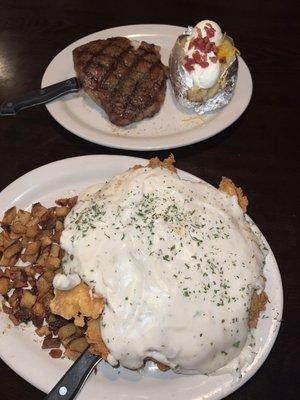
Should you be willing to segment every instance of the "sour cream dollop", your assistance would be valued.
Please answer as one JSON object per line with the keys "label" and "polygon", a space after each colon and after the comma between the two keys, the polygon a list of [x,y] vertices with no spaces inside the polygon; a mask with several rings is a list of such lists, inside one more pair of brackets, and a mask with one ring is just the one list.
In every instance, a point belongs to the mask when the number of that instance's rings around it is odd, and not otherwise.
{"label": "sour cream dollop", "polygon": [[186,80],[190,88],[195,86],[201,89],[209,89],[215,85],[220,75],[220,70],[221,70],[219,61],[216,56],[216,46],[219,46],[223,37],[223,34],[218,24],[213,21],[207,20],[203,20],[196,25],[192,33],[186,42],[184,50],[188,61],[184,64],[187,74]]}
{"label": "sour cream dollop", "polygon": [[154,168],[142,167],[115,177],[95,192],[95,188],[80,199],[65,220],[65,228],[61,237],[62,248],[67,252],[63,265],[65,274],[78,274],[96,293],[105,297],[106,303],[101,319],[101,335],[110,352],[109,361],[114,365],[118,360],[122,366],[134,369],[140,368],[148,357],[161,362],[182,373],[211,373],[227,365],[233,360],[252,360],[251,350],[246,346],[249,342],[248,315],[253,291],[263,287],[262,272],[265,257],[260,240],[247,221],[235,197],[230,196],[203,182],[192,182],[178,178],[177,174],[161,167]]}

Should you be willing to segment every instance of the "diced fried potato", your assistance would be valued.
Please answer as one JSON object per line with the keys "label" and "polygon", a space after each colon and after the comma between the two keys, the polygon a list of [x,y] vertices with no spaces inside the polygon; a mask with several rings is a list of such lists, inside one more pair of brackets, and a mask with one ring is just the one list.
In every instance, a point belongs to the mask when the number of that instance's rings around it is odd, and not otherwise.
{"label": "diced fried potato", "polygon": [[65,356],[74,361],[76,361],[79,357],[81,354],[81,353],[74,351],[71,350],[67,348],[64,353]]}
{"label": "diced fried potato", "polygon": [[41,297],[48,292],[51,288],[51,284],[45,279],[44,279],[42,275],[37,281],[37,283],[36,285],[39,293],[39,297]]}
{"label": "diced fried potato", "polygon": [[7,258],[3,255],[0,260],[0,266],[8,267],[12,267],[16,264],[18,257],[16,256],[10,257],[12,258]]}
{"label": "diced fried potato", "polygon": [[27,262],[31,263],[35,263],[38,257],[38,253],[32,255],[30,254],[22,254],[20,258],[21,258],[22,262],[26,263]]}
{"label": "diced fried potato", "polygon": [[23,235],[14,232],[10,232],[9,235],[10,239],[14,241],[21,238],[22,236]]}
{"label": "diced fried potato", "polygon": [[60,246],[56,244],[53,243],[51,246],[50,253],[50,257],[54,257],[57,258],[59,256]]}
{"label": "diced fried potato", "polygon": [[11,225],[17,214],[16,207],[14,206],[7,210],[4,214],[4,216],[1,222],[2,225]]}
{"label": "diced fried potato", "polygon": [[7,294],[7,293],[9,290],[9,282],[10,282],[9,278],[5,277],[1,277],[0,280],[0,294],[3,295]]}
{"label": "diced fried potato", "polygon": [[41,243],[41,247],[44,248],[52,244],[52,241],[49,236],[44,235],[39,238]]}
{"label": "diced fried potato", "polygon": [[17,215],[16,217],[18,221],[19,222],[23,225],[26,226],[28,223],[31,217],[31,216],[30,212],[25,211],[20,209],[17,213]]}
{"label": "diced fried potato", "polygon": [[14,288],[22,288],[26,286],[27,286],[27,276],[24,270],[16,270],[18,271],[14,272],[12,285],[13,285]]}
{"label": "diced fried potato", "polygon": [[23,236],[21,240],[21,243],[23,247],[26,247],[28,244],[30,240],[31,239],[25,236]]}
{"label": "diced fried potato", "polygon": [[35,277],[36,272],[33,266],[32,265],[30,266],[24,267],[24,270],[27,276],[30,277]]}
{"label": "diced fried potato", "polygon": [[37,316],[41,317],[45,315],[45,307],[41,303],[37,301],[34,305],[32,309],[33,313]]}
{"label": "diced fried potato", "polygon": [[52,208],[51,208],[46,211],[46,213],[41,217],[40,222],[41,227],[42,225],[42,229],[48,229],[46,230],[52,229],[56,226],[55,225],[57,218],[55,214],[55,210]]}
{"label": "diced fried potato", "polygon": [[45,336],[44,340],[42,344],[42,348],[44,349],[59,348],[61,344],[59,338],[54,338],[53,339],[52,334],[48,334],[50,335]]}
{"label": "diced fried potato", "polygon": [[40,229],[39,228],[38,224],[34,224],[32,225],[28,225],[26,229],[26,236],[29,238],[33,238],[38,234]]}
{"label": "diced fried potato", "polygon": [[42,296],[39,296],[39,300],[43,305],[46,308],[48,308],[54,296],[54,292],[53,294],[52,290],[50,290]]}
{"label": "diced fried potato", "polygon": [[48,282],[52,284],[53,280],[55,275],[53,271],[49,270],[48,270],[44,272],[42,276],[43,276],[44,279]]}
{"label": "diced fried potato", "polygon": [[31,309],[34,305],[36,301],[37,297],[38,296],[33,295],[29,290],[24,290],[23,293],[23,295],[21,299],[20,305],[21,307]]}
{"label": "diced fried potato", "polygon": [[36,329],[35,331],[37,335],[41,337],[44,336],[48,336],[50,334],[50,330],[49,330],[48,326],[43,326],[41,327]]}
{"label": "diced fried potato", "polygon": [[64,229],[64,225],[62,221],[58,220],[56,222],[55,229],[56,231],[60,231]]}
{"label": "diced fried potato", "polygon": [[61,260],[57,257],[55,257],[49,256],[47,262],[46,261],[46,266],[50,269],[55,270],[59,268],[60,266]]}
{"label": "diced fried potato", "polygon": [[20,241],[15,241],[15,242],[10,245],[10,246],[5,249],[3,254],[4,256],[4,257],[8,258],[8,259],[12,257],[18,253],[20,253],[22,249],[22,245]]}
{"label": "diced fried potato", "polygon": [[67,349],[68,344],[73,340],[77,338],[79,338],[75,335],[75,334],[68,337],[66,337],[63,341],[62,339],[62,343]]}
{"label": "diced fried potato", "polygon": [[68,348],[72,351],[75,351],[81,353],[85,351],[89,345],[86,340],[85,337],[83,337],[75,339],[68,344]]}
{"label": "diced fried potato", "polygon": [[71,336],[75,334],[76,330],[76,328],[74,324],[72,323],[65,325],[61,327],[58,331],[58,335],[61,341],[63,341]]}
{"label": "diced fried potato", "polygon": [[4,247],[5,238],[4,234],[5,236],[5,232],[3,231],[1,232],[0,233],[0,247]]}
{"label": "diced fried potato", "polygon": [[38,253],[39,249],[40,249],[41,243],[38,241],[34,241],[36,242],[32,242],[28,243],[28,244],[25,250],[25,254],[28,255],[32,255]]}
{"label": "diced fried potato", "polygon": [[52,236],[51,238],[53,242],[58,243],[60,242],[60,238],[61,236],[62,230],[58,230],[60,231],[55,231],[55,232]]}
{"label": "diced fried potato", "polygon": [[62,206],[60,207],[56,207],[55,212],[56,210],[56,216],[59,217],[63,217],[67,216],[70,211],[70,209],[66,206]]}
{"label": "diced fried potato", "polygon": [[39,203],[39,202],[32,205],[31,213],[33,217],[35,217],[39,219],[46,213],[47,210],[48,209]]}
{"label": "diced fried potato", "polygon": [[49,251],[44,251],[39,257],[36,262],[38,264],[36,265],[44,266],[46,265],[49,255]]}
{"label": "diced fried potato", "polygon": [[16,221],[11,225],[11,229],[14,233],[19,234],[25,234],[27,229],[26,226],[24,226],[21,222],[17,221]]}

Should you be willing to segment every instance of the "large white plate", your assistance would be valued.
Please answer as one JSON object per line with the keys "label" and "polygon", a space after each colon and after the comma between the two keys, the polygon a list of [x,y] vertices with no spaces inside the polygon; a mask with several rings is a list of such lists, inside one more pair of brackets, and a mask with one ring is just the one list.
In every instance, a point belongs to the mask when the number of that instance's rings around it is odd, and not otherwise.
{"label": "large white plate", "polygon": [[[111,124],[102,109],[98,106],[83,92],[69,95],[45,105],[47,109],[57,122],[76,135],[94,143],[116,148],[138,150],[155,150],[179,147],[201,141],[215,135],[229,126],[243,113],[249,102],[252,94],[252,81],[249,69],[240,56],[238,78],[235,92],[232,101],[224,109],[209,116],[197,117],[190,112],[181,108],[176,101],[169,80],[165,101],[159,113],[152,118],[135,123],[123,128]],[[78,46],[97,39],[104,39],[115,36],[126,36],[131,39],[140,41],[142,40],[160,45],[163,64],[167,65],[170,52],[179,34],[186,28],[166,25],[131,25],[104,30],[85,37],[73,43],[60,52],[51,62],[47,68],[42,80],[42,87],[67,79],[75,75],[72,57],[72,50]]]}
{"label": "large white plate", "polygon": [[[146,371],[139,373],[122,369],[116,370],[103,362],[99,366],[97,375],[90,379],[79,396],[78,400],[96,399],[109,400],[115,399],[122,400],[198,400],[203,399],[210,400],[223,398],[243,384],[253,375],[262,364],[273,346],[280,324],[283,303],[281,277],[271,249],[265,265],[266,289],[270,300],[255,332],[257,356],[240,381],[234,382],[229,374],[225,375],[210,377],[195,375],[190,376],[178,375],[172,372],[163,373],[154,368],[150,368]],[[24,209],[30,208],[31,204],[38,201],[49,206],[54,204],[54,200],[62,196],[72,195],[88,186],[108,179],[113,176],[126,170],[134,165],[147,162],[143,159],[123,156],[95,155],[67,159],[52,163],[34,170],[23,176],[10,185],[1,193],[0,202],[0,215],[13,204]],[[64,359],[57,360],[50,358],[47,351],[41,349],[39,342],[31,326],[25,329],[14,327],[7,329],[8,320],[7,316],[0,312],[0,356],[12,369],[29,382],[44,392],[48,392],[62,376],[71,364],[70,360]],[[200,181],[197,177],[179,170],[181,177],[195,181]]]}

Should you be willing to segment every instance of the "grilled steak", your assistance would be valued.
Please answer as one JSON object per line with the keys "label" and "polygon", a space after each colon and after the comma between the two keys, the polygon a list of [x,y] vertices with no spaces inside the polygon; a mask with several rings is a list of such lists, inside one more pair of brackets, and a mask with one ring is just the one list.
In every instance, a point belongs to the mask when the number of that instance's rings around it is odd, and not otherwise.
{"label": "grilled steak", "polygon": [[167,68],[161,63],[159,47],[142,41],[137,49],[133,46],[131,41],[124,37],[116,37],[103,40],[96,40],[76,48],[73,52],[74,65],[79,80],[83,88],[95,102],[104,109],[112,123],[122,126],[150,117],[158,112],[164,100],[166,88]]}

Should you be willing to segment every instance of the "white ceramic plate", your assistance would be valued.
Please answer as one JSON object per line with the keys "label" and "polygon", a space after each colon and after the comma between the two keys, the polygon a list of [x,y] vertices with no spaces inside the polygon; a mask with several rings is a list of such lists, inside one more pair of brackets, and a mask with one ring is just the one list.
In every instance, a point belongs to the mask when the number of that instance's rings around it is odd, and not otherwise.
{"label": "white ceramic plate", "polygon": [[[211,377],[196,375],[184,376],[170,372],[162,373],[154,367],[140,373],[121,369],[114,369],[103,362],[99,364],[98,375],[93,375],[80,394],[78,400],[96,399],[107,400],[117,399],[122,400],[198,400],[203,399],[210,400],[221,399],[246,382],[257,370],[262,364],[273,346],[280,324],[283,303],[281,277],[271,249],[265,265],[266,289],[270,300],[255,332],[257,357],[238,382],[234,382],[229,374]],[[88,186],[108,179],[116,174],[120,173],[137,164],[146,163],[144,159],[123,156],[93,155],[66,159],[43,166],[28,173],[11,184],[1,193],[0,204],[0,215],[13,204],[24,209],[29,208],[33,203],[38,201],[49,206],[54,204],[54,200],[60,197],[70,196]],[[35,335],[32,327],[23,328],[17,327],[7,328],[8,320],[7,316],[0,312],[0,356],[12,369],[29,382],[44,392],[48,392],[55,385],[71,364],[70,360],[64,359],[55,360],[51,358],[46,350],[42,350],[40,346],[40,339]],[[194,181],[200,181],[197,177],[179,170],[180,177]]]}
{"label": "white ceramic plate", "polygon": [[[243,113],[249,102],[252,94],[252,79],[248,68],[243,59],[239,57],[239,70],[236,88],[232,101],[223,110],[204,117],[198,117],[181,107],[176,101],[169,80],[165,101],[159,113],[152,118],[132,124],[127,127],[118,127],[110,123],[103,110],[98,106],[83,92],[69,95],[50,103],[46,107],[55,120],[71,132],[80,137],[95,143],[116,148],[136,150],[155,150],[179,147],[204,140],[220,132],[229,126]],[[142,40],[160,45],[163,64],[167,65],[170,52],[179,34],[186,28],[166,25],[131,25],[104,30],[85,37],[73,43],[60,52],[51,62],[47,68],[42,80],[42,87],[50,85],[69,78],[76,75],[73,66],[72,53],[73,49],[90,41],[98,39],[104,39],[115,36],[125,36],[131,39],[140,41]]]}

